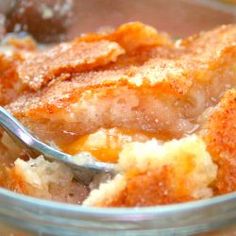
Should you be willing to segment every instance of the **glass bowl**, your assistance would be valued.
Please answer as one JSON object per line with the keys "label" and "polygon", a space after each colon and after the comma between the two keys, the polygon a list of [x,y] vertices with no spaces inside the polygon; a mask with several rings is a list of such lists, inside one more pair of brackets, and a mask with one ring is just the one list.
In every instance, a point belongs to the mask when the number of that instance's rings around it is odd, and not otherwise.
{"label": "glass bowl", "polygon": [[[129,235],[231,235],[236,231],[236,193],[188,203],[140,208],[91,208],[42,200],[22,195],[0,188],[0,235],[24,236],[33,235]],[[66,0],[68,4],[73,3],[72,12],[69,16],[69,20],[62,29],[51,34],[44,28],[39,27],[27,28],[40,42],[49,42],[72,38],[80,33],[97,30],[101,27],[113,27],[125,22],[138,20],[151,25],[162,31],[167,31],[175,37],[180,37],[210,29],[218,25],[236,22],[236,6],[230,1],[216,1],[198,0],[194,1],[180,0],[171,1],[159,0],[132,0],[128,1],[122,0],[111,1],[107,0],[74,1]],[[60,18],[51,24],[63,24]],[[12,30],[15,26],[10,24],[8,31]]]}
{"label": "glass bowl", "polygon": [[187,203],[162,206],[139,208],[90,208],[76,205],[66,204],[36,199],[31,197],[24,196],[4,189],[0,189],[0,235],[26,236],[31,235],[59,235],[57,236],[74,235],[121,235],[172,235],[207,235],[206,232],[210,232],[210,235],[223,235],[219,233],[231,235],[236,231],[236,195],[235,193],[209,199]]}

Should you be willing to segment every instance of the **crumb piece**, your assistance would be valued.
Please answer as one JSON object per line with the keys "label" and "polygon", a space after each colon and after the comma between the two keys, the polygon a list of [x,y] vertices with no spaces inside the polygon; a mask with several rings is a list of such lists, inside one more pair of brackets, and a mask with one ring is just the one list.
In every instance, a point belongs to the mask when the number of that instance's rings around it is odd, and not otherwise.
{"label": "crumb piece", "polygon": [[[99,190],[93,190],[85,201],[85,205],[108,207],[114,206],[119,207],[147,206],[154,205],[174,203],[188,201],[198,199],[211,197],[213,194],[210,184],[215,180],[217,172],[217,167],[213,162],[207,151],[204,142],[198,137],[194,135],[179,140],[175,140],[161,144],[154,139],[145,143],[140,143],[136,142],[125,145],[120,154],[119,165],[120,170],[123,174],[108,182],[100,185]],[[98,196],[98,200],[96,202],[96,196]]]}
{"label": "crumb piece", "polygon": [[46,161],[42,155],[37,158],[26,161],[18,159],[14,162],[14,167],[7,170],[7,175],[8,179],[5,184],[5,187],[18,192],[28,195],[41,198],[74,203],[78,204],[85,198],[88,193],[88,189],[83,185],[73,180],[73,174],[70,168],[61,163],[53,162]]}

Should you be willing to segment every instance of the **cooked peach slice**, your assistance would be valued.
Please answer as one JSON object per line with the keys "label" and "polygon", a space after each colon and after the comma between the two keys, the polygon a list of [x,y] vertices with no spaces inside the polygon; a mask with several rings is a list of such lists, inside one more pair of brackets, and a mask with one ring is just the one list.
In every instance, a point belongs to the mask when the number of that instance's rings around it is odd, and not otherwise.
{"label": "cooked peach slice", "polygon": [[128,130],[124,130],[116,128],[111,129],[101,129],[94,133],[87,135],[83,136],[71,144],[68,145],[63,149],[70,154],[74,155],[80,152],[88,152],[92,154],[96,158],[101,161],[108,162],[117,162],[119,153],[121,150],[124,144],[129,143],[135,141],[145,141],[149,139],[149,136],[142,133]]}

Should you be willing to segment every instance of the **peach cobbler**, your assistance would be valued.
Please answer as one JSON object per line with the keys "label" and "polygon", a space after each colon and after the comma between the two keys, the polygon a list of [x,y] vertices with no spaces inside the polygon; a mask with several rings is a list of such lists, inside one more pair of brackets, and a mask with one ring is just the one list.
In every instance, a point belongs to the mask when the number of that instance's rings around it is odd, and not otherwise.
{"label": "peach cobbler", "polygon": [[158,32],[154,28],[137,22],[122,25],[111,32],[85,34],[71,41],[51,46],[39,46],[30,38],[7,38],[2,44],[0,58],[0,103],[29,129],[33,134],[46,143],[74,156],[82,152],[89,152],[99,161],[117,163],[118,174],[112,178],[98,176],[87,186],[75,179],[70,168],[60,163],[47,161],[42,155],[36,158],[28,156],[26,152],[18,147],[5,132],[1,131],[1,168],[0,183],[2,187],[31,196],[97,207],[121,207],[150,206],[184,202],[207,198],[236,191],[236,25],[227,25],[180,40],[174,40],[168,34]]}

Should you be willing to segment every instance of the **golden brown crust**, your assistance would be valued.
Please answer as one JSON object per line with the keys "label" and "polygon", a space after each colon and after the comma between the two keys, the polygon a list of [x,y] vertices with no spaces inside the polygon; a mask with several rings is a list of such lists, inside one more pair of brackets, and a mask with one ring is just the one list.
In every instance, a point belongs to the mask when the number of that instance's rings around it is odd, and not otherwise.
{"label": "golden brown crust", "polygon": [[236,127],[235,123],[236,115],[236,90],[232,89],[226,93],[220,102],[216,109],[211,116],[207,124],[207,132],[205,136],[205,140],[208,146],[209,152],[211,153],[214,160],[217,164],[219,168],[217,179],[215,183],[215,188],[216,194],[221,194],[234,191],[236,190],[236,133]]}
{"label": "golden brown crust", "polygon": [[178,46],[181,47],[187,48],[196,54],[202,55],[203,53],[203,59],[205,59],[218,54],[220,51],[226,47],[230,46],[235,45],[236,32],[236,28],[234,24],[230,25],[225,25],[221,26],[209,31],[203,32],[201,32],[195,35],[189,37],[178,42]]}
{"label": "golden brown crust", "polygon": [[21,57],[17,53],[10,56],[8,57],[2,54],[0,54],[0,103],[1,105],[5,105],[14,100],[17,96],[18,92],[16,86],[17,88],[17,84],[19,81],[19,79],[16,67],[17,67],[18,62],[21,61]]}
{"label": "golden brown crust", "polygon": [[80,42],[63,43],[55,47],[44,52],[40,52],[27,59],[23,64],[19,66],[18,70],[19,76],[23,84],[34,90],[38,90],[49,81],[64,73],[70,73],[81,72],[94,69],[99,66],[102,66],[110,62],[115,61],[118,56],[124,53],[123,49],[116,43],[102,40],[104,41],[88,43],[83,42],[79,43]]}
{"label": "golden brown crust", "polygon": [[[74,132],[75,137],[93,132],[100,128],[110,128],[115,127],[137,129],[154,133],[158,136],[169,138],[180,138],[185,132],[190,133],[199,125],[197,121],[198,117],[208,107],[217,104],[222,93],[227,90],[227,86],[236,86],[235,60],[236,56],[235,36],[236,26],[222,27],[179,42],[174,44],[163,38],[162,43],[158,41],[160,36],[154,29],[137,23],[133,23],[122,26],[112,33],[100,35],[88,35],[75,40],[67,45],[78,47],[77,53],[81,56],[85,63],[77,64],[73,68],[74,52],[73,50],[65,64],[64,60],[68,57],[67,53],[59,59],[54,58],[61,46],[57,46],[53,61],[48,59],[51,52],[43,52],[33,56],[42,61],[38,65],[33,61],[26,60],[25,65],[29,62],[29,69],[31,65],[35,70],[22,70],[26,79],[39,90],[32,92],[28,92],[7,107],[16,117],[20,119],[45,141],[60,136],[65,139],[64,132]],[[87,54],[82,53],[81,45],[99,45],[104,43],[125,47],[125,52],[113,61],[105,56],[104,51],[96,47],[97,54],[91,51]],[[135,96],[135,104],[126,110],[122,109],[126,114],[126,120],[113,112],[117,100],[125,100],[125,98],[117,98],[119,93],[125,97]],[[156,105],[155,111],[148,108],[151,100],[148,96],[153,97],[152,102]],[[102,63],[96,56],[100,53],[104,56],[106,63]],[[95,63],[87,64],[86,57],[91,57]],[[38,131],[49,135],[47,139],[39,134]],[[214,38],[212,44],[208,44],[212,34]],[[135,45],[136,32],[139,39]],[[126,103],[129,107],[129,98]],[[123,120],[117,123],[118,118]],[[148,35],[152,40],[147,40]],[[90,107],[100,107],[96,109]],[[99,113],[100,108],[103,112]]]}
{"label": "golden brown crust", "polygon": [[163,205],[173,203],[177,203],[189,201],[194,200],[194,198],[190,196],[188,192],[185,192],[185,189],[183,187],[182,191],[176,192],[171,188],[171,186],[173,175],[171,167],[165,166],[162,169],[149,171],[148,173],[143,173],[135,175],[131,175],[127,180],[127,184],[124,190],[119,193],[110,201],[105,202],[99,207],[131,207]]}
{"label": "golden brown crust", "polygon": [[[81,90],[89,90],[94,88],[127,85],[133,87],[150,86],[154,86],[162,93],[172,93],[176,96],[182,96],[188,92],[196,80],[204,81],[213,80],[215,71],[222,67],[221,61],[225,59],[225,63],[230,66],[236,56],[236,50],[234,44],[236,37],[236,26],[228,26],[184,40],[175,47],[152,47],[158,43],[153,43],[151,49],[134,49],[131,54],[119,57],[116,63],[112,63],[100,71],[89,71],[95,67],[103,65],[113,60],[109,56],[111,52],[106,47],[107,43],[114,46],[113,42],[101,41],[104,39],[110,39],[116,37],[110,35],[123,35],[123,28],[130,33],[129,40],[123,40],[129,42],[130,38],[136,38],[132,35],[137,27],[143,30],[143,26],[132,24],[128,24],[123,26],[113,33],[107,35],[85,36],[67,45],[71,54],[66,51],[61,53],[62,45],[49,52],[41,53],[28,60],[20,66],[19,71],[20,77],[24,83],[28,84],[31,88],[38,89],[49,80],[57,76],[58,84],[52,88],[43,90],[36,95],[42,98],[50,104],[53,98],[63,100],[63,97],[55,94],[62,94],[66,90],[68,96],[73,96],[73,93],[79,94]],[[115,50],[117,57],[121,52],[119,47],[115,46]],[[59,82],[67,78],[72,82]],[[207,42],[212,38],[214,38],[212,45]],[[76,75],[70,73],[87,71]],[[78,53],[80,63],[76,63]],[[117,43],[122,36],[117,37]],[[27,100],[32,99],[30,94]],[[53,89],[56,91],[52,97]],[[54,50],[56,55],[51,55]],[[91,64],[87,62],[89,57]],[[89,51],[85,50],[88,45]],[[17,106],[18,102],[11,107]],[[82,41],[91,42],[87,44]],[[54,100],[53,103],[58,104]],[[99,49],[98,45],[102,46]],[[102,60],[99,56],[102,56]]]}
{"label": "golden brown crust", "polygon": [[122,48],[123,46],[128,54],[131,50],[133,52],[137,49],[171,44],[170,39],[165,35],[158,34],[152,27],[146,26],[140,23],[129,23],[122,26],[112,33],[104,35],[89,35],[77,39],[69,43],[64,43],[46,51],[47,52],[37,53],[30,58],[29,58],[19,67],[18,72],[23,84],[34,90],[38,90],[49,81],[65,73],[71,73],[87,71],[91,70],[117,60],[117,57],[124,53]]}
{"label": "golden brown crust", "polygon": [[75,40],[86,42],[91,42],[103,40],[107,40],[116,42],[124,48],[128,53],[132,53],[134,51],[139,49],[144,48],[159,46],[171,46],[173,43],[170,37],[166,34],[157,32],[153,27],[143,24],[139,22],[133,22],[122,25],[112,32],[101,34],[95,33],[87,34]]}

